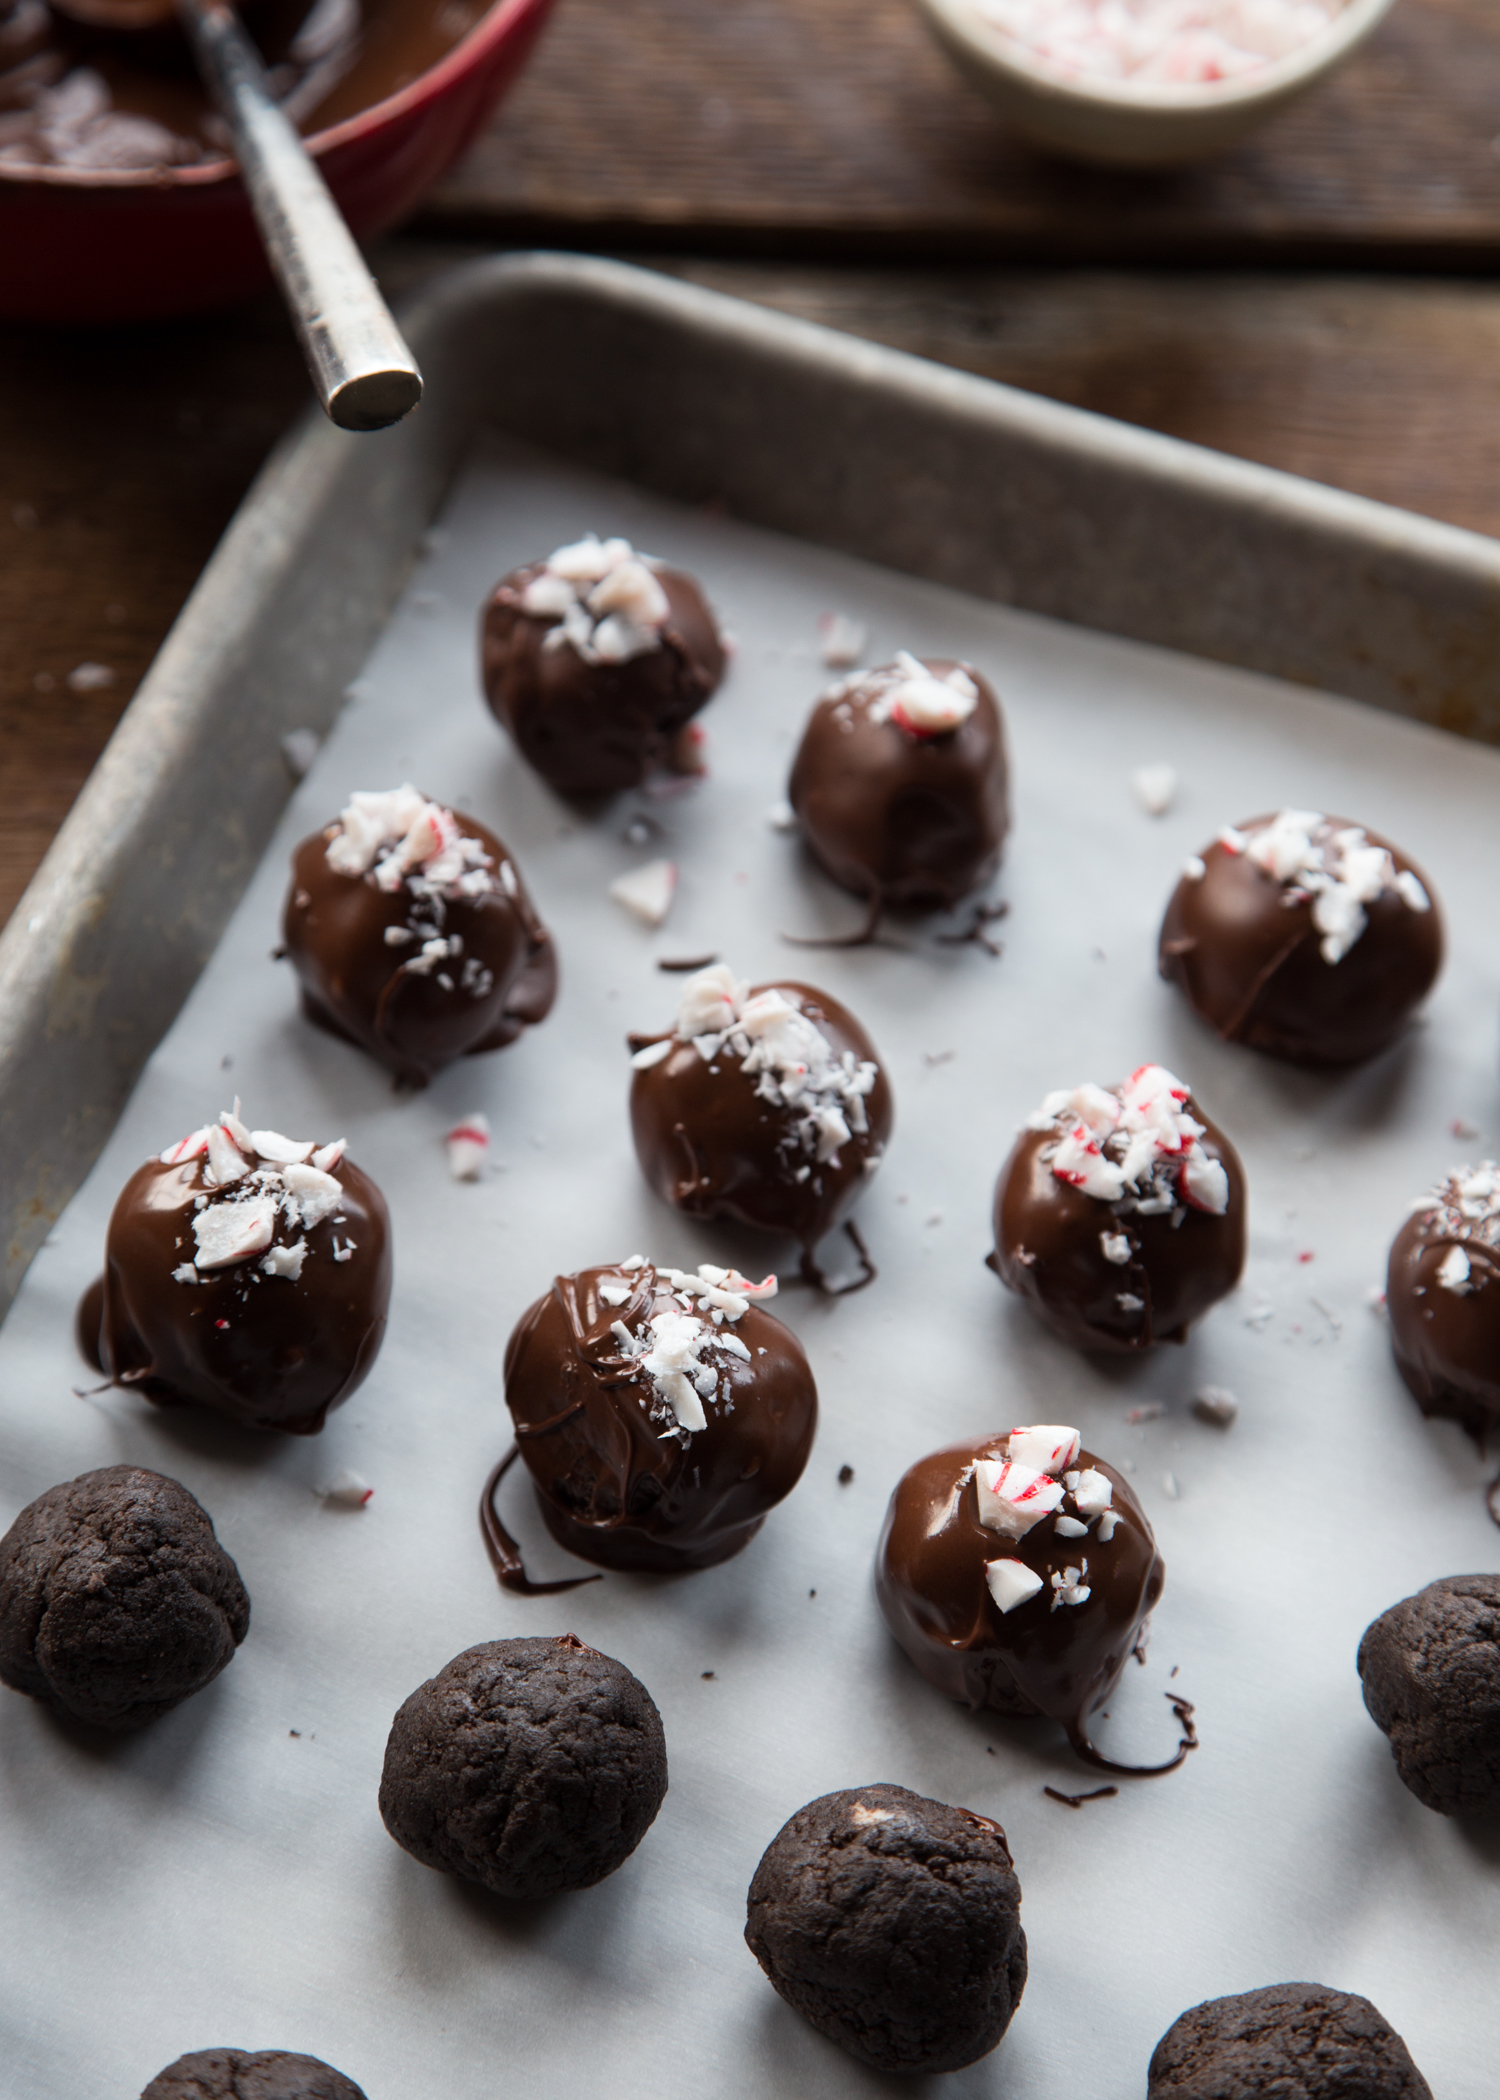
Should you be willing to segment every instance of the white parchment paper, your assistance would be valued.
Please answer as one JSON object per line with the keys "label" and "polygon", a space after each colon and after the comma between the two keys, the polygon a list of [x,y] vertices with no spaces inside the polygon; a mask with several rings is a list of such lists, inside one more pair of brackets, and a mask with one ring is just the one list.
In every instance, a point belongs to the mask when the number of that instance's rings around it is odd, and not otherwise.
{"label": "white parchment paper", "polygon": [[[1436,1576],[1497,1566],[1480,1464],[1455,1428],[1420,1421],[1366,1299],[1408,1202],[1454,1161],[1499,1151],[1500,755],[1351,705],[1021,616],[575,475],[490,453],[472,463],[399,610],[194,996],[154,1059],[108,1149],[33,1267],[0,1338],[0,1525],[44,1487],[125,1460],[179,1476],[206,1504],[254,1599],[249,1639],[211,1689],[131,1741],[87,1741],[20,1696],[0,1692],[0,2087],[15,2100],[126,2100],[179,2051],[218,2043],[311,2050],[380,2099],[848,2096],[887,2091],[781,2005],[742,1943],[745,1889],[762,1849],[793,1810],[822,1791],[887,1779],[1000,1818],[1021,1875],[1032,1978],[1012,2029],[991,2059],[930,2086],[958,2100],[1137,2100],[1156,2037],[1200,1998],[1303,1977],[1368,1994],[1405,2036],[1440,2100],[1494,2094],[1493,1952],[1500,1929],[1500,1840],[1432,1815],[1404,1790],[1360,1699],[1354,1649],[1371,1616]],[[481,1481],[509,1439],[499,1366],[511,1323],[556,1273],[627,1254],[792,1266],[789,1250],[688,1224],[646,1191],[628,1138],[626,1029],[666,1026],[680,985],[654,962],[714,949],[747,977],[806,976],[863,1017],[893,1075],[897,1135],[861,1215],[881,1279],[845,1302],[781,1298],[818,1374],[823,1420],[807,1477],[741,1558],[689,1579],[610,1578],[559,1600],[508,1597],[494,1585],[474,1518]],[[343,1134],[391,1200],[397,1260],[390,1335],[372,1378],[317,1439],[270,1441],[87,1385],[70,1326],[128,1171],[239,1094],[250,1122],[321,1140]],[[1051,1731],[969,1716],[926,1688],[886,1636],[870,1594],[870,1557],[889,1490],[907,1463],[938,1444],[1029,1419],[1076,1422],[1090,1447],[1132,1469],[1169,1569],[1148,1661],[1116,1695],[1106,1739],[1125,1753],[1163,1755],[1175,1739],[1166,1688],[1197,1702],[1203,1746],[1181,1771],[1072,1812],[1042,1795],[1096,1785]],[[372,1063],[300,1021],[290,967],[272,962],[289,848],[361,788],[411,780],[490,823],[517,854],[561,949],[562,995],[546,1026],[404,1098]],[[631,1666],[662,1708],[672,1776],[664,1811],[632,1860],[600,1889],[528,1908],[502,1905],[412,1862],[383,1833],[375,1797],[390,1716],[415,1685],[472,1642],[569,1628]],[[1329,809],[1393,834],[1428,870],[1449,914],[1451,958],[1425,1024],[1396,1052],[1346,1077],[1305,1076],[1212,1041],[1154,974],[1154,929],[1180,862],[1226,822],[1287,803]],[[1252,1196],[1245,1285],[1179,1348],[1129,1366],[1078,1358],[1041,1331],[983,1267],[993,1180],[1017,1124],[1052,1086],[1116,1079],[1149,1058],[1177,1069],[1242,1149]],[[767,820],[822,672],[815,622],[835,610],[867,623],[873,661],[901,647],[969,657],[994,679],[1008,713],[1015,807],[1001,960],[898,928],[897,945],[805,955],[779,935],[852,926],[859,914]],[[705,718],[713,772],[696,791],[579,820],[526,771],[477,698],[474,613],[503,569],[594,527],[699,572],[739,647]],[[653,936],[606,897],[614,876],[664,852],[683,869],[672,919]],[[480,1107],[495,1126],[494,1168],[477,1187],[451,1182],[440,1135]],[[1162,759],[1182,776],[1174,809],[1154,821],[1131,798],[1130,770]],[[543,1573],[562,1566],[515,1475],[505,1505]],[[376,1488],[364,1513],[327,1509],[313,1490],[348,1466]],[[1191,1417],[1191,1396],[1212,1382],[1242,1402],[1227,1434]]]}

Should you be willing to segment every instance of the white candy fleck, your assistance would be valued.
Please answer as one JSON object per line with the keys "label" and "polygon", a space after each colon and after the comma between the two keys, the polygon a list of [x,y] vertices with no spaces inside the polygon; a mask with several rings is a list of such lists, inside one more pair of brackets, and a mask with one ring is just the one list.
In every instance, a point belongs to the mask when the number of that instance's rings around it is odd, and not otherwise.
{"label": "white candy fleck", "polygon": [[1168,1471],[1162,1475],[1162,1482],[1163,1490],[1169,1499],[1176,1500],[1180,1498],[1180,1487],[1174,1472]]}
{"label": "white candy fleck", "polygon": [[1195,883],[1203,881],[1206,877],[1207,867],[1203,858],[1197,855],[1189,855],[1182,864],[1182,874],[1188,880]]}
{"label": "white candy fleck", "polygon": [[1223,1429],[1231,1427],[1237,1418],[1240,1407],[1235,1395],[1227,1389],[1219,1386],[1210,1385],[1202,1387],[1192,1400],[1192,1411],[1197,1418],[1213,1426]]}
{"label": "white candy fleck", "polygon": [[633,1054],[631,1059],[632,1069],[639,1071],[650,1069],[670,1055],[675,1045],[675,1039],[669,1036],[647,1044]]}
{"label": "white candy fleck", "polygon": [[198,1272],[192,1262],[184,1262],[172,1271],[173,1280],[179,1283],[191,1285],[199,1282]]}
{"label": "white candy fleck", "polygon": [[1056,1518],[1054,1527],[1056,1535],[1071,1539],[1087,1536],[1089,1528],[1087,1524],[1067,1515],[1061,1515]]}
{"label": "white candy fleck", "polygon": [[1125,1292],[1116,1294],[1116,1303],[1121,1312],[1132,1313],[1144,1310],[1144,1300],[1136,1294]]}
{"label": "white candy fleck", "polygon": [[304,1226],[310,1228],[320,1223],[339,1209],[344,1199],[344,1188],[334,1177],[311,1164],[290,1164],[282,1170],[282,1179]]}
{"label": "white candy fleck", "polygon": [[1043,1587],[1042,1578],[1018,1559],[1008,1558],[985,1562],[985,1579],[990,1594],[1002,1615],[1007,1614],[1036,1595]]}
{"label": "white candy fleck", "polygon": [[1137,767],[1130,775],[1130,785],[1136,800],[1144,811],[1151,816],[1161,816],[1170,809],[1177,793],[1178,777],[1175,768],[1168,763],[1158,762]]}
{"label": "white candy fleck", "polygon": [[869,673],[857,682],[861,690],[868,694],[867,713],[873,723],[893,721],[913,735],[930,736],[951,732],[965,722],[978,704],[978,686],[961,666],[939,674],[907,651],[900,651],[891,665]]}
{"label": "white candy fleck", "polygon": [[868,633],[864,625],[851,617],[838,613],[825,613],[819,617],[820,653],[823,663],[830,668],[848,668],[858,663],[864,653]]}
{"label": "white candy fleck", "polygon": [[285,1278],[294,1282],[298,1280],[309,1251],[306,1239],[300,1239],[291,1246],[275,1245],[268,1250],[260,1264],[261,1271],[268,1276]]}
{"label": "white candy fleck", "polygon": [[330,1481],[316,1490],[322,1500],[342,1507],[363,1508],[367,1506],[375,1491],[358,1473],[342,1468]]}
{"label": "white candy fleck", "polygon": [[1053,1594],[1051,1605],[1053,1612],[1061,1606],[1080,1607],[1088,1601],[1091,1591],[1084,1580],[1088,1571],[1088,1562],[1085,1558],[1079,1567],[1068,1566],[1059,1572],[1053,1572],[1050,1578]]}
{"label": "white candy fleck", "polygon": [[193,1215],[193,1228],[196,1247],[195,1266],[200,1273],[225,1267],[263,1252],[271,1245],[280,1208],[278,1197],[266,1191],[207,1205]]}
{"label": "white candy fleck", "polygon": [[1116,1233],[1105,1231],[1100,1233],[1101,1249],[1105,1259],[1114,1265],[1127,1265],[1131,1259],[1131,1244],[1128,1236],[1124,1232]]}
{"label": "white candy fleck", "polygon": [[798,820],[794,809],[789,801],[783,800],[772,805],[766,812],[766,820],[771,829],[783,833],[788,833],[796,829]]}
{"label": "white candy fleck", "polygon": [[656,927],[664,923],[674,899],[678,876],[677,864],[667,859],[658,859],[622,875],[610,884],[609,896],[646,925]]}
{"label": "white candy fleck", "polygon": [[1099,1517],[1097,1528],[1097,1535],[1100,1542],[1106,1545],[1110,1542],[1121,1519],[1119,1512],[1109,1508]]}
{"label": "white candy fleck", "polygon": [[1462,1247],[1454,1246],[1449,1248],[1437,1270],[1437,1282],[1440,1287],[1456,1295],[1468,1295],[1472,1288],[1469,1258]]}
{"label": "white candy fleck", "polygon": [[1112,1505],[1112,1483],[1102,1471],[1091,1467],[1079,1474],[1077,1484],[1072,1491],[1076,1507],[1085,1515],[1100,1514]]}
{"label": "white candy fleck", "polygon": [[258,1157],[274,1164],[302,1163],[310,1160],[315,1148],[311,1141],[301,1144],[286,1138],[277,1133],[262,1130],[249,1133],[249,1141]]}

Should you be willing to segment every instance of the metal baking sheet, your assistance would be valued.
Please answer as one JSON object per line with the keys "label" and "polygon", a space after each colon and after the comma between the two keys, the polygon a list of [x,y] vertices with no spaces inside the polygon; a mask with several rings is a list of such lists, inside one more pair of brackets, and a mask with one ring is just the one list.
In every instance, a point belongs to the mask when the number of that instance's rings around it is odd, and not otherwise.
{"label": "metal baking sheet", "polygon": [[[120,2100],[181,2050],[219,2042],[312,2050],[386,2100],[490,2093],[853,2097],[897,2088],[858,2069],[779,2003],[741,1942],[744,1892],[759,1853],[789,1813],[818,1792],[883,1778],[998,1816],[1018,1860],[1033,1972],[1013,2028],[991,2059],[940,2082],[953,2098],[1137,2100],[1154,2040],[1202,1997],[1303,1976],[1368,1994],[1404,2034],[1440,2100],[1492,2092],[1491,1950],[1500,1926],[1500,1850],[1408,1796],[1362,1707],[1352,1657],[1369,1617],[1434,1576],[1497,1565],[1478,1461],[1453,1427],[1421,1423],[1366,1300],[1407,1203],[1456,1157],[1495,1149],[1500,755],[1382,711],[1016,611],[496,445],[478,445],[310,775],[298,789],[209,964],[27,1276],[0,1335],[1,1523],[48,1484],[123,1459],[180,1476],[208,1507],[254,1598],[250,1638],[215,1686],[133,1741],[101,1746],[11,1694],[0,1698],[0,2021],[7,2093],[43,2100]],[[511,1321],[556,1273],[638,1249],[672,1262],[763,1259],[766,1243],[690,1225],[649,1196],[629,1147],[625,1030],[664,1024],[680,985],[655,960],[713,949],[749,977],[810,976],[864,1018],[894,1078],[897,1135],[861,1213],[880,1281],[846,1301],[783,1297],[819,1378],[823,1423],[806,1479],[739,1559],[688,1579],[611,1578],[561,1599],[512,1599],[494,1587],[473,1515],[481,1481],[508,1438],[499,1367]],[[137,1161],[239,1093],[252,1120],[320,1138],[342,1133],[391,1199],[398,1275],[389,1340],[370,1382],[316,1440],[270,1442],[88,1386],[70,1332],[115,1193]],[[937,1444],[1028,1418],[1075,1421],[1091,1447],[1132,1468],[1169,1570],[1148,1657],[1111,1704],[1110,1746],[1148,1756],[1174,1741],[1166,1690],[1196,1702],[1204,1742],[1182,1771],[1070,1812],[1041,1793],[1093,1784],[1047,1729],[967,1716],[924,1686],[886,1637],[870,1594],[870,1559],[888,1491],[909,1461]],[[298,1018],[290,972],[271,960],[290,846],[358,788],[410,778],[491,823],[517,855],[560,947],[564,986],[554,1018],[503,1055],[467,1062],[416,1097]],[[672,1773],[665,1808],[635,1857],[599,1890],[530,1907],[503,1905],[419,1867],[385,1837],[374,1800],[390,1715],[416,1683],[475,1640],[568,1627],[630,1665],[662,1707]],[[1303,1075],[1211,1042],[1154,975],[1154,926],[1179,864],[1225,821],[1280,803],[1337,809],[1395,835],[1427,869],[1449,913],[1451,958],[1425,1022],[1395,1053],[1344,1078]],[[1253,1216],[1245,1285],[1180,1348],[1129,1365],[1079,1358],[1044,1334],[983,1268],[992,1181],[1017,1123],[1053,1085],[1116,1077],[1150,1056],[1186,1075],[1245,1156]],[[858,913],[767,820],[820,672],[815,623],[832,610],[866,622],[875,660],[900,647],[968,656],[994,679],[1008,713],[1015,800],[1001,960],[909,930],[865,951],[806,954],[779,936],[851,925]],[[476,698],[473,615],[497,573],[586,529],[621,533],[700,574],[738,644],[729,678],[706,714],[712,774],[697,790],[580,820],[528,775]],[[606,897],[615,875],[664,851],[683,869],[672,919],[651,936]],[[493,1120],[497,1168],[473,1188],[449,1180],[440,1133],[475,1107]],[[1148,759],[1179,769],[1179,801],[1158,821],[1135,806],[1127,775]],[[366,1512],[330,1510],[313,1491],[346,1466],[376,1487]],[[1223,1434],[1187,1412],[1204,1383],[1237,1393],[1241,1419]],[[559,1567],[514,1477],[505,1505],[543,1570]]]}

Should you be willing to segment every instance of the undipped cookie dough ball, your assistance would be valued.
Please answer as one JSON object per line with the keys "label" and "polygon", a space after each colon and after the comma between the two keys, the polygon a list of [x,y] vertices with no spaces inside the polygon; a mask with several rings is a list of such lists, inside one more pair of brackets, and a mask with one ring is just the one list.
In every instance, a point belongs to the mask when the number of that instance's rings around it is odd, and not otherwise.
{"label": "undipped cookie dough ball", "polygon": [[819,2031],[864,2064],[881,2071],[924,2073],[957,2070],[991,2051],[1005,2032],[1023,1992],[1028,1954],[1019,1916],[1021,1894],[1002,1828],[984,1817],[885,1783],[822,1796],[794,1814],[767,1849],[750,1883],[746,1941],[778,1993]]}
{"label": "undipped cookie dough ball", "polygon": [[129,1730],[155,1719],[210,1683],[228,1663],[248,1630],[250,1603],[234,1562],[216,1541],[211,1519],[180,1483],[147,1469],[118,1465],[87,1473],[49,1490],[22,1511],[0,1543],[0,1680],[82,1722],[113,1731]]}
{"label": "undipped cookie dough ball", "polygon": [[501,1640],[469,1648],[408,1698],[395,1717],[385,1756],[378,1806],[394,1840],[426,1866],[473,1881],[506,1898],[536,1898],[593,1886],[623,1865],[649,1828],[667,1791],[667,1766],[661,1718],[648,1692],[623,1665],[571,1636]]}
{"label": "undipped cookie dough ball", "polygon": [[1432,2100],[1430,2089],[1414,2065],[1403,2042],[1368,1999],[1307,1983],[1288,1983],[1207,2001],[1182,2014],[1157,2044],[1149,2066],[1147,2100],[1278,2100]]}
{"label": "undipped cookie dough ball", "polygon": [[160,2072],[143,2091],[140,2100],[367,2100],[361,2088],[333,2067],[311,2056],[277,2051],[249,2052],[231,2048],[216,2048],[188,2053]]}
{"label": "undipped cookie dough ball", "polygon": [[1500,1574],[1475,1574],[1441,1579],[1387,1610],[1368,1627],[1359,1646],[1357,1664],[1368,1712],[1388,1738],[1400,1778],[1422,1803],[1446,1816],[1480,1813],[1500,1807]]}

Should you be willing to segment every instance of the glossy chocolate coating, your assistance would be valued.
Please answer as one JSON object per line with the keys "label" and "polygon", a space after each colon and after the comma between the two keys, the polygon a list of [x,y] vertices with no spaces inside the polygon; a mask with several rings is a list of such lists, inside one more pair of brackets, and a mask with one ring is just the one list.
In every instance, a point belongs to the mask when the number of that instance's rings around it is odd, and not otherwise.
{"label": "glossy chocolate coating", "polygon": [[[1131,1488],[1117,1471],[1084,1449],[1075,1462],[1079,1469],[1094,1467],[1110,1481],[1118,1520],[1109,1543],[1101,1544],[1094,1526],[1084,1539],[1058,1535],[1058,1513],[1042,1517],[1017,1541],[979,1522],[974,1462],[1007,1456],[1006,1432],[936,1451],[906,1471],[891,1498],[876,1558],[876,1591],[889,1631],[929,1683],[974,1710],[987,1709],[1011,1716],[1043,1715],[1063,1725],[1075,1750],[1093,1764],[1107,1765],[1088,1741],[1087,1719],[1108,1699],[1164,1586],[1164,1569],[1149,1524]],[[1017,1559],[1043,1579],[1043,1590],[1003,1615],[987,1589],[985,1564],[1000,1559]],[[1053,1608],[1050,1577],[1086,1560],[1089,1597],[1083,1605]]]}
{"label": "glossy chocolate coating", "polygon": [[[508,867],[512,886],[476,896],[446,896],[418,901],[405,884],[390,892],[379,887],[372,873],[351,876],[329,865],[326,848],[339,829],[335,823],[305,839],[296,850],[283,923],[284,946],[299,975],[304,1011],[313,1021],[370,1053],[408,1085],[424,1086],[437,1070],[459,1057],[500,1049],[549,1013],[557,991],[557,962],[551,939],[536,913],[515,863],[497,838],[473,818],[451,811],[460,834],[480,842],[497,872]],[[385,931],[413,923],[463,942],[462,955],[451,967],[414,971],[420,940],[393,947]],[[489,975],[488,987],[478,994],[464,979],[463,965],[471,961]]]}
{"label": "glossy chocolate coating", "polygon": [[482,680],[487,703],[532,766],[562,796],[587,800],[638,787],[653,769],[673,764],[673,743],[720,683],[727,658],[717,624],[695,579],[659,562],[648,564],[665,593],[670,611],[657,646],[623,663],[588,663],[569,644],[549,649],[544,645],[558,618],[523,611],[520,599],[547,565],[540,560],[511,573],[498,584],[483,610],[481,636]]}
{"label": "glossy chocolate coating", "polygon": [[[836,1052],[877,1064],[877,1077],[864,1105],[868,1128],[841,1145],[837,1162],[813,1163],[804,1180],[796,1176],[810,1161],[795,1140],[795,1112],[766,1100],[729,1049],[706,1063],[692,1041],[676,1040],[664,1059],[633,1075],[630,1102],[632,1132],[642,1171],[657,1194],[685,1214],[707,1220],[728,1218],[764,1231],[793,1235],[808,1252],[853,1211],[889,1140],[895,1115],[890,1087],[871,1040],[853,1014],[827,993],[797,982],[780,980],[752,987],[749,995],[778,990],[824,1033]],[[671,1031],[629,1038],[632,1051],[669,1038]]]}
{"label": "glossy chocolate coating", "polygon": [[978,704],[957,728],[938,734],[917,734],[894,719],[874,720],[868,706],[878,689],[857,682],[836,687],[813,707],[792,769],[788,793],[810,851],[832,879],[846,889],[889,906],[919,910],[952,907],[995,875],[1008,826],[1007,773],[1001,713],[992,689],[973,667],[953,659],[922,659],[937,679],[962,668],[978,690]]}
{"label": "glossy chocolate coating", "polygon": [[[130,1178],[116,1203],[108,1228],[104,1274],[79,1307],[79,1339],[85,1354],[116,1383],[129,1386],[160,1405],[200,1405],[248,1427],[310,1435],[321,1429],[327,1413],[356,1391],[373,1366],[384,1336],[392,1270],[387,1206],[375,1183],[346,1157],[332,1171],[345,1192],[339,1214],[304,1230],[309,1250],[299,1277],[264,1276],[254,1257],[182,1284],[172,1272],[193,1257],[195,1199],[206,1191],[201,1158],[173,1166],[150,1160]],[[334,1261],[334,1242],[354,1247],[347,1259]]]}
{"label": "glossy chocolate coating", "polygon": [[[1368,844],[1389,851],[1397,872],[1415,874],[1432,902],[1427,912],[1414,911],[1389,888],[1365,905],[1367,926],[1336,964],[1324,960],[1309,898],[1288,903],[1288,886],[1218,840],[1200,854],[1206,872],[1199,881],[1183,875],[1169,901],[1160,934],[1159,974],[1180,988],[1193,1008],[1221,1037],[1302,1065],[1343,1066],[1375,1056],[1400,1034],[1438,976],[1444,949],[1443,922],[1431,885],[1412,861],[1378,833],[1366,830]],[[1271,820],[1262,815],[1239,828],[1250,834]],[[1325,821],[1333,829],[1349,828],[1349,819],[1330,816]]]}
{"label": "glossy chocolate coating", "polygon": [[[1398,1233],[1389,1252],[1387,1302],[1392,1348],[1397,1367],[1424,1415],[1457,1420],[1481,1446],[1500,1424],[1500,1248],[1447,1205],[1411,1214]],[[1469,1264],[1468,1289],[1460,1293],[1439,1283],[1439,1272],[1452,1249],[1460,1247]]]}
{"label": "glossy chocolate coating", "polygon": [[[1243,1169],[1234,1148],[1190,1096],[1186,1108],[1205,1128],[1202,1146],[1223,1162],[1229,1180],[1229,1205],[1223,1216],[1187,1207],[1174,1227],[1172,1213],[1147,1215],[1106,1202],[1058,1178],[1042,1155],[1056,1133],[1023,1129],[1001,1173],[996,1188],[993,1216],[995,1247],[989,1264],[1061,1340],[1083,1350],[1138,1352],[1160,1341],[1184,1341],[1189,1325],[1235,1288],[1245,1262],[1246,1212]],[[1131,1245],[1128,1264],[1115,1264],[1104,1257],[1101,1236],[1124,1234]],[[1141,1299],[1140,1309],[1121,1308],[1121,1295]]]}
{"label": "glossy chocolate coating", "polygon": [[[561,1277],[518,1321],[505,1354],[505,1390],[521,1455],[532,1474],[545,1522],[561,1544],[587,1560],[611,1568],[670,1572],[710,1566],[740,1551],[802,1476],[817,1426],[817,1391],[801,1345],[784,1323],[754,1304],[725,1328],[749,1349],[750,1361],[719,1351],[710,1360],[720,1375],[719,1394],[704,1401],[705,1428],[677,1434],[649,1376],[622,1349],[614,1325],[639,1333],[655,1312],[682,1309],[667,1277],[648,1263],[633,1270],[605,1266]],[[600,1297],[600,1284],[630,1289],[628,1298],[614,1306]]]}

